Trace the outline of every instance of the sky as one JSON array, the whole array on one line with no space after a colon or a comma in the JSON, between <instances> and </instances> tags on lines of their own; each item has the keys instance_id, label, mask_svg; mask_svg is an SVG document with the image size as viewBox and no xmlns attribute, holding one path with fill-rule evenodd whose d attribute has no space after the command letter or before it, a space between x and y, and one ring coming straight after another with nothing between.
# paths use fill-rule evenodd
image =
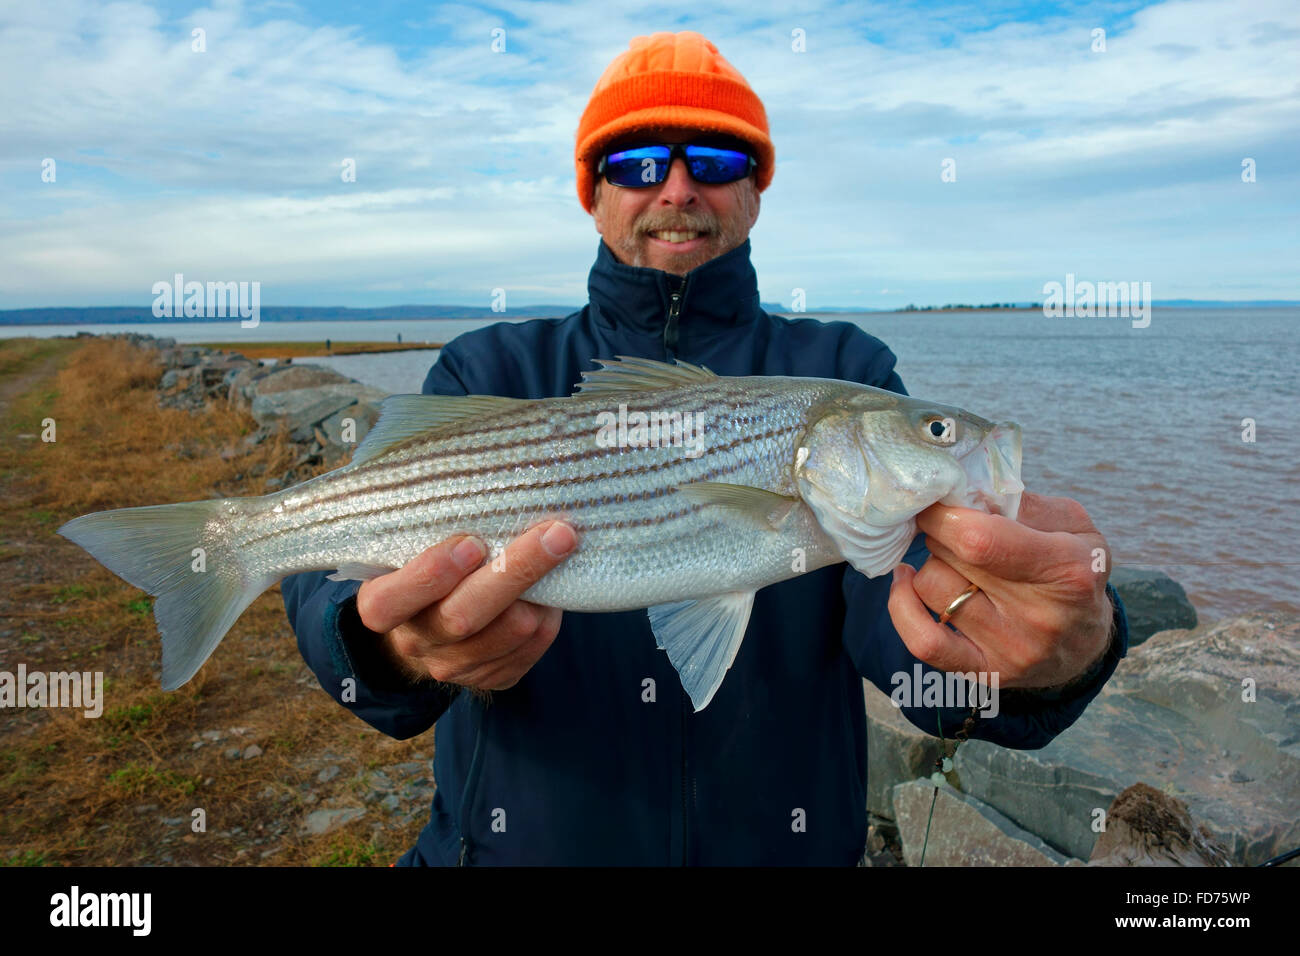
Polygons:
<instances>
[{"instance_id":1,"label":"sky","mask_svg":"<svg viewBox=\"0 0 1300 956\"><path fill-rule=\"evenodd\" d=\"M1196 0L1173 2L790 3L744 0L571 3L222 2L214 4L0 0L0 308L148 304L159 280L258 281L263 305L492 304L493 289L505 289L510 303L582 304L600 238L576 196L572 149L578 120L599 75L636 34L690 29L708 37L765 102L777 166L750 238L763 301L787 303L802 288L808 309L1042 300L1045 283L1076 280L1150 282L1153 299L1300 299L1300 4L1293 0ZM355 162L355 182L343 181L344 160Z\"/></svg>"}]
</instances>

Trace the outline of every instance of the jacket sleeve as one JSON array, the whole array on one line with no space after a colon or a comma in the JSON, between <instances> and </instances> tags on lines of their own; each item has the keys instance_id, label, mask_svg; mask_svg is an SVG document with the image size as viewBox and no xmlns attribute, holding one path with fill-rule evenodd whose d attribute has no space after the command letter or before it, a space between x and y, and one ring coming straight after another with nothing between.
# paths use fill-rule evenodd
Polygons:
<instances>
[{"instance_id":1,"label":"jacket sleeve","mask_svg":"<svg viewBox=\"0 0 1300 956\"><path fill-rule=\"evenodd\" d=\"M1096 696L1127 653L1129 628L1122 602L1111 584L1105 588L1112 604L1111 642L1105 654L1091 669L1063 687L1045 691L998 689L996 716L978 716L968 736L1017 749L1040 749L1075 722ZM887 606L891 578L886 576L870 579L846 564L842 586L846 609L842 641L860 674L889 696L902 687L901 679L915 685L915 674L943 673L916 658L906 647L893 624ZM900 708L908 720L924 732L951 739L971 714L971 708L928 706L914 703ZM886 349L876 355L867 374L861 378L867 384L907 394L894 365L894 356ZM902 560L918 570L929 557L924 534L918 534Z\"/></svg>"},{"instance_id":2,"label":"jacket sleeve","mask_svg":"<svg viewBox=\"0 0 1300 956\"><path fill-rule=\"evenodd\" d=\"M363 626L356 608L356 597L361 581L327 581L328 570L291 575L282 582L281 589L288 619L297 637L299 651L327 693L366 722L388 735L403 740L427 730L449 708L457 692L432 680L415 683L396 672L377 650L380 635ZM450 349L444 349L425 381L423 391L427 394L467 394L464 385L452 370L456 363Z\"/></svg>"}]
</instances>

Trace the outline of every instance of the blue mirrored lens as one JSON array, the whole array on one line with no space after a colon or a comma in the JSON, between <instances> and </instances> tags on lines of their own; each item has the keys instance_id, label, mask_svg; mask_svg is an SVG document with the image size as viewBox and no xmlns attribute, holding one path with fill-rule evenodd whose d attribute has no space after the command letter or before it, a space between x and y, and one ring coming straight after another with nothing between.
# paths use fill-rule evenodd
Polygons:
<instances>
[{"instance_id":1,"label":"blue mirrored lens","mask_svg":"<svg viewBox=\"0 0 1300 956\"><path fill-rule=\"evenodd\" d=\"M620 151L609 154L606 159L606 176L609 181L620 186L636 187L652 185L662 182L667 173L671 156L671 149L666 146L644 146Z\"/></svg>"},{"instance_id":2,"label":"blue mirrored lens","mask_svg":"<svg viewBox=\"0 0 1300 956\"><path fill-rule=\"evenodd\" d=\"M616 185L634 188L656 185L667 176L674 152L680 151L684 154L690 174L699 182L709 184L723 184L743 179L750 172L751 160L747 153L737 150L691 144L677 147L648 145L612 152L605 157L605 175L608 181Z\"/></svg>"},{"instance_id":3,"label":"blue mirrored lens","mask_svg":"<svg viewBox=\"0 0 1300 956\"><path fill-rule=\"evenodd\" d=\"M699 182L710 184L721 184L735 181L747 175L749 170L749 155L735 150L702 146L687 146L685 150L691 175Z\"/></svg>"}]
</instances>

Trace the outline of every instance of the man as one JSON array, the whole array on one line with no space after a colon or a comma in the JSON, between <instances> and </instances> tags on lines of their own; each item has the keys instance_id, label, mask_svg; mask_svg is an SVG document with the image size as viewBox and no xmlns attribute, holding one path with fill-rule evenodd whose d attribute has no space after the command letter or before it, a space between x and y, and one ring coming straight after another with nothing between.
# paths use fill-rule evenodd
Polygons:
<instances>
[{"instance_id":1,"label":"man","mask_svg":"<svg viewBox=\"0 0 1300 956\"><path fill-rule=\"evenodd\" d=\"M1119 601L1092 564L1106 544L1077 502L1026 494L1019 521L935 505L920 517L921 534L893 578L869 579L842 563L760 590L738 657L708 708L695 713L664 653L657 649L644 611L584 615L535 606L519 597L577 546L574 531L562 522L541 523L508 546L504 571L485 564L482 542L461 536L435 545L400 570L365 583L326 581L324 571L284 581L284 600L304 656L330 694L371 725L402 739L437 725L433 818L401 863L677 864L856 863L866 843L864 676L889 693L892 675L934 670L997 672L1001 680L1000 714L974 720L970 735L1021 749L1041 747L1076 719L1127 651L1127 627ZM622 354L703 364L719 374L777 374L841 378L904 392L889 349L851 324L773 318L760 309L748 238L774 167L764 108L743 78L701 35L685 32L636 38L602 75L579 126L576 156L578 193L602 237L585 308L565 319L494 325L450 342L425 380L425 393L566 396L592 360ZM953 736L970 714L969 708L913 706L903 712L925 731ZM953 627L939 624L930 612L953 617Z\"/></svg>"}]
</instances>

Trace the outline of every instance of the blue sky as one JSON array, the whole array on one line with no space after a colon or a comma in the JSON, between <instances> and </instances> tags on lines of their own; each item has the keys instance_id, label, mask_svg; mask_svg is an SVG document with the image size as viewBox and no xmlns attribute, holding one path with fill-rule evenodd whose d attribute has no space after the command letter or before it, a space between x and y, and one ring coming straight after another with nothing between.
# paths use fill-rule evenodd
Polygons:
<instances>
[{"instance_id":1,"label":"blue sky","mask_svg":"<svg viewBox=\"0 0 1300 956\"><path fill-rule=\"evenodd\" d=\"M7 2L0 6L0 308L151 303L153 283L182 271L187 279L260 281L263 305L491 304L492 288L506 288L511 303L582 303L599 236L575 195L572 153L577 120L603 67L637 34L691 28L708 36L764 100L776 149L776 170L751 239L763 300L790 302L792 288L805 289L808 308L1037 300L1050 280L1150 281L1154 298L1300 299L1300 4L1292 0L1202 0L1156 3L810 3L802 6L746 0L702 4L505 2L490 5L394 3ZM356 182L340 179L343 158L356 160ZM191 50L193 29L205 30L206 52ZM1241 181L1245 158L1255 161L1256 182ZM495 28L505 29L505 52L492 52ZM942 163L952 158L957 181L942 182ZM45 159L55 160L55 182L41 181ZM804 31L806 51L791 49L794 30ZM1105 52L1093 50L1095 29L1105 29Z\"/></svg>"}]
</instances>

